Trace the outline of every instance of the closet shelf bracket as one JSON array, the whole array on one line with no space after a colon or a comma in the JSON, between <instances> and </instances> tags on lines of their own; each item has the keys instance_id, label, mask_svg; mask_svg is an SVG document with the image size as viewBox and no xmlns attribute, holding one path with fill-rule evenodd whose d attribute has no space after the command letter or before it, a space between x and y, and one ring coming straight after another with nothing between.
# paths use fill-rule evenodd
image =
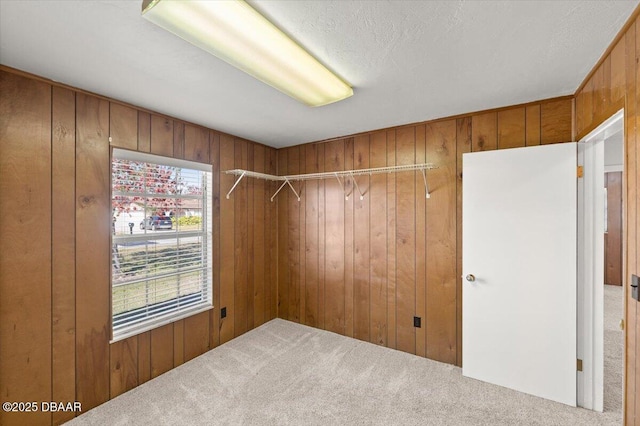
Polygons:
<instances>
[{"instance_id":1,"label":"closet shelf bracket","mask_svg":"<svg viewBox=\"0 0 640 426\"><path fill-rule=\"evenodd\" d=\"M425 168L421 170L424 182L425 188L425 198L429 199L430 198L430 194L427 181Z\"/></svg>"},{"instance_id":2,"label":"closet shelf bracket","mask_svg":"<svg viewBox=\"0 0 640 426\"><path fill-rule=\"evenodd\" d=\"M230 194L233 192L236 187L246 174L247 173L246 171L242 171L242 172L237 179L234 184L226 195L226 199L228 199L230 198Z\"/></svg>"}]
</instances>

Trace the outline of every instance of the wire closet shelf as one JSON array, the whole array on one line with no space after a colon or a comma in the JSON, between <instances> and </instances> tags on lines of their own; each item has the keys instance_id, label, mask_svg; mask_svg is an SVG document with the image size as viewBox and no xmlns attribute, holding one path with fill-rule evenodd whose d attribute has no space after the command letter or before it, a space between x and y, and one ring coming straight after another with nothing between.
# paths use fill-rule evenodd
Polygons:
<instances>
[{"instance_id":1,"label":"wire closet shelf","mask_svg":"<svg viewBox=\"0 0 640 426\"><path fill-rule=\"evenodd\" d=\"M391 166L362 169L339 171L290 175L279 176L240 169L236 169L224 171L224 173L237 176L237 179L225 197L229 199L231 194L243 178L252 178L261 179L269 181L282 182L271 198L272 202L284 186L288 185L299 202L301 198L291 182L313 180L332 179L336 179L345 193L345 200L349 199L350 194L345 191L345 185L348 179L352 181L360 196L361 201L364 197L365 193L361 191L356 179L356 176L414 171L421 171L425 187L425 197L430 199L430 195L427 183L426 171L437 168L433 163L422 163L418 164Z\"/></svg>"}]
</instances>

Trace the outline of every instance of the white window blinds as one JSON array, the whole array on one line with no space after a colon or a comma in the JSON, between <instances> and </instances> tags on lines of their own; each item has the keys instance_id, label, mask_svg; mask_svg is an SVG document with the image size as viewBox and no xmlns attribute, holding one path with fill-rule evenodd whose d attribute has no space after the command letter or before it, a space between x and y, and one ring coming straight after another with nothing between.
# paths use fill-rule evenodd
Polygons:
<instances>
[{"instance_id":1,"label":"white window blinds","mask_svg":"<svg viewBox=\"0 0 640 426\"><path fill-rule=\"evenodd\" d=\"M112 208L113 212L112 241L112 317L113 340L119 340L196 313L212 307L211 190L212 180L211 166L136 152L114 149L112 157Z\"/></svg>"}]
</instances>

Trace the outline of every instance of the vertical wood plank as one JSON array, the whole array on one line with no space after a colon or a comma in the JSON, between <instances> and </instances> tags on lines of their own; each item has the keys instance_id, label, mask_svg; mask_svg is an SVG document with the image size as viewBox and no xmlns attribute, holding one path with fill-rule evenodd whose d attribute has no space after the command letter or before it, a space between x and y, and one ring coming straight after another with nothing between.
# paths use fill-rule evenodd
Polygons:
<instances>
[{"instance_id":1,"label":"vertical wood plank","mask_svg":"<svg viewBox=\"0 0 640 426\"><path fill-rule=\"evenodd\" d=\"M278 275L277 261L278 263L278 254L277 249L278 245L277 223L278 203L269 201L267 213L267 223L270 224L269 229L269 238L266 245L269 247L269 260L268 264L269 268L270 285L267 288L267 305L268 309L266 313L269 320L278 317ZM276 149L269 149L269 162L267 172L271 174L277 174L278 169L277 162ZM271 195L275 193L277 186L275 182L271 182L268 186L268 192L264 195L270 199Z\"/></svg>"},{"instance_id":2,"label":"vertical wood plank","mask_svg":"<svg viewBox=\"0 0 640 426\"><path fill-rule=\"evenodd\" d=\"M274 187L274 182L264 182L264 215L265 219L264 254L265 258L264 267L264 321L267 322L277 316L277 299L274 294L277 293L277 245L277 203L269 201ZM277 170L275 167L275 149L267 147L265 150L265 156L264 171L269 174L276 174Z\"/></svg>"},{"instance_id":3,"label":"vertical wood plank","mask_svg":"<svg viewBox=\"0 0 640 426\"><path fill-rule=\"evenodd\" d=\"M415 354L416 346L416 330L413 325L413 318L415 314L416 278L416 233L415 178L413 173L398 173L396 177L396 258L396 308L397 314L396 325L397 349ZM396 165L415 164L415 126L399 128L396 132Z\"/></svg>"},{"instance_id":4,"label":"vertical wood plank","mask_svg":"<svg viewBox=\"0 0 640 426\"><path fill-rule=\"evenodd\" d=\"M322 329L326 329L325 312L326 302L326 202L326 188L324 180L318 183L318 233L319 237L318 252L318 327ZM325 144L318 145L318 172L325 172Z\"/></svg>"},{"instance_id":5,"label":"vertical wood plank","mask_svg":"<svg viewBox=\"0 0 640 426\"><path fill-rule=\"evenodd\" d=\"M256 183L256 179L249 179L247 183L247 248L246 252L247 262L246 266L247 272L247 330L254 329L254 271L253 266L255 263L254 251L255 247L254 240L255 225L254 218L254 188ZM247 162L247 170L255 170L254 159L254 143L248 143Z\"/></svg>"},{"instance_id":6,"label":"vertical wood plank","mask_svg":"<svg viewBox=\"0 0 640 426\"><path fill-rule=\"evenodd\" d=\"M370 177L370 188L368 193L370 200L370 225L369 229L370 251L370 342L380 345L387 346L387 265L387 229L388 225L387 216L387 176L383 174L375 174ZM378 132L370 135L369 167L383 167L387 165L387 137L386 132Z\"/></svg>"},{"instance_id":7,"label":"vertical wood plank","mask_svg":"<svg viewBox=\"0 0 640 426\"><path fill-rule=\"evenodd\" d=\"M209 141L209 131L203 128L185 124L184 127L184 158L187 160L210 164Z\"/></svg>"},{"instance_id":8,"label":"vertical wood plank","mask_svg":"<svg viewBox=\"0 0 640 426\"><path fill-rule=\"evenodd\" d=\"M582 98L583 109L584 113L582 117L582 129L586 129L592 124L594 115L593 106L593 79L591 78L584 86L581 93L583 100Z\"/></svg>"},{"instance_id":9,"label":"vertical wood plank","mask_svg":"<svg viewBox=\"0 0 640 426\"><path fill-rule=\"evenodd\" d=\"M361 191L366 194L361 201L357 188L353 193L354 205L354 215L353 219L354 231L354 249L353 298L354 338L366 341L371 341L370 326L370 234L370 185L368 175L356 178ZM369 168L370 151L369 146L369 135L354 137L354 169L364 169Z\"/></svg>"},{"instance_id":10,"label":"vertical wood plank","mask_svg":"<svg viewBox=\"0 0 640 426\"><path fill-rule=\"evenodd\" d=\"M576 93L575 100L575 127L576 135L582 134L584 128L585 128L584 124L586 112L584 102L585 97L584 94L584 87L580 92Z\"/></svg>"},{"instance_id":11,"label":"vertical wood plank","mask_svg":"<svg viewBox=\"0 0 640 426\"><path fill-rule=\"evenodd\" d=\"M526 130L526 146L531 146L540 145L541 141L540 136L541 132L540 123L541 118L540 113L540 105L531 105L526 107L525 115L526 117L525 132Z\"/></svg>"},{"instance_id":12,"label":"vertical wood plank","mask_svg":"<svg viewBox=\"0 0 640 426\"><path fill-rule=\"evenodd\" d=\"M525 132L526 125L525 116L525 107L520 107L499 111L497 116L498 124L498 149L514 148L525 146L525 141L526 137Z\"/></svg>"},{"instance_id":13,"label":"vertical wood plank","mask_svg":"<svg viewBox=\"0 0 640 426\"><path fill-rule=\"evenodd\" d=\"M396 324L396 219L396 175L392 173L387 176L387 242L387 331L387 346L394 349L397 347ZM396 165L396 130L391 130L387 132L387 166L392 166Z\"/></svg>"},{"instance_id":14,"label":"vertical wood plank","mask_svg":"<svg viewBox=\"0 0 640 426\"><path fill-rule=\"evenodd\" d=\"M221 262L220 229L220 206L221 202L220 185L220 135L216 132L210 132L210 142L211 146L210 153L210 158L212 165L213 176L212 181L212 248L213 254L212 258L213 274L212 280L213 290L213 300L214 308L210 312L211 329L210 330L210 344L211 348L217 347L220 343L220 289L221 285L220 278Z\"/></svg>"},{"instance_id":15,"label":"vertical wood plank","mask_svg":"<svg viewBox=\"0 0 640 426\"><path fill-rule=\"evenodd\" d=\"M354 321L353 322L354 292L354 244L353 240L354 234L354 205L355 189L352 180L344 180L345 192L350 195L345 199L344 206L344 286L345 292L344 299L345 305L344 309L345 315L345 335L349 337L353 337ZM344 156L344 170L352 170L354 161L354 138L347 138L345 141Z\"/></svg>"},{"instance_id":16,"label":"vertical wood plank","mask_svg":"<svg viewBox=\"0 0 640 426\"><path fill-rule=\"evenodd\" d=\"M0 182L0 202L8 220L0 221L0 312L0 393L3 401L49 401L51 397L52 374L51 369L51 241L51 85L0 71L0 168L2 175ZM0 422L4 425L21 425L51 423L51 413L7 413L3 409L0 413Z\"/></svg>"},{"instance_id":17,"label":"vertical wood plank","mask_svg":"<svg viewBox=\"0 0 640 426\"><path fill-rule=\"evenodd\" d=\"M277 234L278 248L278 255L277 257L278 267L277 280L278 278L277 295L277 314L278 318L289 319L289 311L290 273L288 265L288 259L289 203L287 193L289 188L283 188L286 194L281 194L282 190L276 196L277 204L278 236ZM287 175L288 153L288 149L282 149L277 151L277 171L279 175Z\"/></svg>"},{"instance_id":18,"label":"vertical wood plank","mask_svg":"<svg viewBox=\"0 0 640 426\"><path fill-rule=\"evenodd\" d=\"M173 323L173 367L176 367L184 363L185 357L184 358L185 347L184 324L185 320L181 319Z\"/></svg>"},{"instance_id":19,"label":"vertical wood plank","mask_svg":"<svg viewBox=\"0 0 640 426\"><path fill-rule=\"evenodd\" d=\"M497 149L497 112L489 112L487 113L479 114L471 116L472 124L472 148L474 152L481 151L487 151Z\"/></svg>"},{"instance_id":20,"label":"vertical wood plank","mask_svg":"<svg viewBox=\"0 0 640 426\"><path fill-rule=\"evenodd\" d=\"M151 379L151 332L147 331L138 335L138 358L137 362L138 368L138 384L143 384Z\"/></svg>"},{"instance_id":21,"label":"vertical wood plank","mask_svg":"<svg viewBox=\"0 0 640 426\"><path fill-rule=\"evenodd\" d=\"M611 55L608 55L602 65L603 69L603 88L602 93L603 101L602 99L603 107L602 115L603 119L608 118L611 105Z\"/></svg>"},{"instance_id":22,"label":"vertical wood plank","mask_svg":"<svg viewBox=\"0 0 640 426\"><path fill-rule=\"evenodd\" d=\"M572 137L572 103L570 98L561 100L548 102L541 104L541 144L551 144L571 141Z\"/></svg>"},{"instance_id":23,"label":"vertical wood plank","mask_svg":"<svg viewBox=\"0 0 640 426\"><path fill-rule=\"evenodd\" d=\"M151 378L154 378L174 368L174 324L173 323L151 330L150 335L151 357Z\"/></svg>"},{"instance_id":24,"label":"vertical wood plank","mask_svg":"<svg viewBox=\"0 0 640 426\"><path fill-rule=\"evenodd\" d=\"M208 351L209 349L209 310L189 317L184 319L184 363Z\"/></svg>"},{"instance_id":25,"label":"vertical wood plank","mask_svg":"<svg viewBox=\"0 0 640 426\"><path fill-rule=\"evenodd\" d=\"M254 186L253 199L253 221L254 227L253 236L254 244L252 268L253 268L253 321L255 327L262 325L265 321L265 287L268 282L268 276L265 272L265 265L267 257L265 255L265 239L266 235L265 230L273 224L265 222L265 212L268 207L266 203L270 203L265 197L265 181L260 179L253 182ZM265 173L265 147L261 145L254 145L254 170L261 173Z\"/></svg>"},{"instance_id":26,"label":"vertical wood plank","mask_svg":"<svg viewBox=\"0 0 640 426\"><path fill-rule=\"evenodd\" d=\"M427 358L454 364L457 358L456 315L456 290L457 286L456 269L456 167L456 120L450 120L426 125L427 161L438 164L438 168L429 172L429 179L432 194L426 206L427 212L426 240L429 251L426 268L427 272Z\"/></svg>"},{"instance_id":27,"label":"vertical wood plank","mask_svg":"<svg viewBox=\"0 0 640 426\"><path fill-rule=\"evenodd\" d=\"M457 168L456 173L456 191L457 195L456 202L457 207L456 212L456 315L456 366L462 366L462 278L462 217L463 165L463 154L468 153L472 151L472 137L471 120L468 116L457 120L456 142L457 146L456 149ZM527 108L527 114L530 112Z\"/></svg>"},{"instance_id":28,"label":"vertical wood plank","mask_svg":"<svg viewBox=\"0 0 640 426\"><path fill-rule=\"evenodd\" d=\"M52 401L75 401L75 371L76 367L75 336L75 163L75 93L70 90L53 86L52 91L52 213L52 342ZM57 411L52 414L52 423L59 424L71 420L75 414L71 412ZM137 134L132 141L137 142ZM137 124L137 113L135 117Z\"/></svg>"},{"instance_id":29,"label":"vertical wood plank","mask_svg":"<svg viewBox=\"0 0 640 426\"><path fill-rule=\"evenodd\" d=\"M277 228L277 219L271 217L272 208L275 203L270 202L270 189L273 182L265 181L262 185L264 227L262 243L264 256L263 265L263 322L268 322L271 318L271 290L272 286L271 277L271 271L273 260L271 257L271 250L274 243L277 247L277 241L271 241L271 232ZM263 172L270 174L275 174L270 172L270 159L272 148L265 146L264 153Z\"/></svg>"},{"instance_id":30,"label":"vertical wood plank","mask_svg":"<svg viewBox=\"0 0 640 426\"><path fill-rule=\"evenodd\" d=\"M155 115L151 115L151 146L150 144L151 153L164 156L173 156L173 120L168 118Z\"/></svg>"},{"instance_id":31,"label":"vertical wood plank","mask_svg":"<svg viewBox=\"0 0 640 426\"><path fill-rule=\"evenodd\" d=\"M610 95L612 104L616 104L621 101L624 101L625 89L625 43L623 37L616 45L611 52L610 56L611 60L611 86Z\"/></svg>"},{"instance_id":32,"label":"vertical wood plank","mask_svg":"<svg viewBox=\"0 0 640 426\"><path fill-rule=\"evenodd\" d=\"M236 192L232 193L227 200L226 195L233 185L235 180L233 175L221 173L220 178L220 300L220 309L226 308L226 318L220 318L220 345L234 338L234 284L235 280L234 273L235 252L234 248L235 240L235 210L234 205ZM220 171L234 169L235 149L233 138L224 134L220 134Z\"/></svg>"},{"instance_id":33,"label":"vertical wood plank","mask_svg":"<svg viewBox=\"0 0 640 426\"><path fill-rule=\"evenodd\" d=\"M600 117L605 109L604 98L604 87L605 83L604 78L604 61L597 69L593 76L593 102L594 112L596 117Z\"/></svg>"},{"instance_id":34,"label":"vertical wood plank","mask_svg":"<svg viewBox=\"0 0 640 426\"><path fill-rule=\"evenodd\" d=\"M264 222L265 226L263 243L264 247L264 323L269 321L277 314L274 310L275 303L271 302L275 299L274 295L277 291L277 207L277 203L270 201L274 182L265 181L263 186L264 208ZM269 147L265 147L264 156L264 172L270 174L276 174L275 164L273 162L275 158L275 149ZM276 237L272 239L272 234ZM274 250L276 251L274 256Z\"/></svg>"},{"instance_id":35,"label":"vertical wood plank","mask_svg":"<svg viewBox=\"0 0 640 426\"><path fill-rule=\"evenodd\" d=\"M248 261L247 257L248 249L248 179L243 179L234 191L233 196L235 200L234 206L235 210L234 216L235 220L234 273L235 278L234 283L234 289L235 293L234 300L234 335L238 336L248 331ZM248 146L246 141L240 139L236 139L235 160L235 164L234 168L247 170L248 166Z\"/></svg>"},{"instance_id":36,"label":"vertical wood plank","mask_svg":"<svg viewBox=\"0 0 640 426\"><path fill-rule=\"evenodd\" d=\"M299 239L298 244L299 252L298 256L299 262L299 271L298 275L299 279L298 303L299 321L297 322L304 324L305 320L306 306L306 276L305 272L306 268L306 253L305 249L306 243L306 203L305 182L300 182L298 189L301 200L298 204L299 211L298 224ZM306 168L306 146L301 146L299 150L299 174L307 173Z\"/></svg>"},{"instance_id":37,"label":"vertical wood plank","mask_svg":"<svg viewBox=\"0 0 640 426\"><path fill-rule=\"evenodd\" d=\"M133 108L116 103L110 101L110 118L109 135L111 138L110 145L116 147L133 150L137 150L138 134L138 112ZM54 90L61 90L61 88L54 87Z\"/></svg>"},{"instance_id":38,"label":"vertical wood plank","mask_svg":"<svg viewBox=\"0 0 640 426\"><path fill-rule=\"evenodd\" d=\"M138 337L134 336L127 339L116 342L110 345L110 398L112 399L121 394L138 386Z\"/></svg>"},{"instance_id":39,"label":"vertical wood plank","mask_svg":"<svg viewBox=\"0 0 640 426\"><path fill-rule=\"evenodd\" d=\"M138 151L145 152L150 152L151 140L151 117L149 113L138 111Z\"/></svg>"},{"instance_id":40,"label":"vertical wood plank","mask_svg":"<svg viewBox=\"0 0 640 426\"><path fill-rule=\"evenodd\" d=\"M344 280L345 238L344 230L345 222L344 218L345 212L345 194L337 181L329 180L324 182L325 186L325 201L326 205L324 213L325 217L325 326L327 330L344 335L346 330L345 325L345 284ZM325 171L340 171L344 170L345 145L343 140L325 143Z\"/></svg>"},{"instance_id":41,"label":"vertical wood plank","mask_svg":"<svg viewBox=\"0 0 640 426\"><path fill-rule=\"evenodd\" d=\"M109 141L108 143L109 109L109 102L77 92L76 97L76 268L76 387L77 398L82 404L83 412L109 400L109 336L110 312L109 305L106 301L110 300L110 256L109 237L111 229Z\"/></svg>"},{"instance_id":42,"label":"vertical wood plank","mask_svg":"<svg viewBox=\"0 0 640 426\"><path fill-rule=\"evenodd\" d=\"M319 273L318 269L319 249L319 223L318 196L319 186L317 180L310 180L305 182L305 195L304 200L305 204L305 268L304 272L305 276L305 313L303 319L303 323L309 326L318 327L318 297L319 291L318 287L319 283L318 277ZM318 144L311 144L306 146L305 153L305 168L308 173L317 173L319 169L318 164Z\"/></svg>"},{"instance_id":43,"label":"vertical wood plank","mask_svg":"<svg viewBox=\"0 0 640 426\"><path fill-rule=\"evenodd\" d=\"M185 126L183 122L174 121L173 132L174 132L173 137L173 157L175 158L184 159L185 130Z\"/></svg>"},{"instance_id":44,"label":"vertical wood plank","mask_svg":"<svg viewBox=\"0 0 640 426\"><path fill-rule=\"evenodd\" d=\"M426 321L426 257L427 253L426 240L426 191L423 177L421 172L414 172L415 188L415 218L416 222L415 229L415 266L416 270L415 277L415 316L422 318L422 328L415 328L416 339L415 350L416 355L426 357L426 327L423 322ZM416 129L415 163L426 163L426 130L424 125L418 125Z\"/></svg>"},{"instance_id":45,"label":"vertical wood plank","mask_svg":"<svg viewBox=\"0 0 640 426\"><path fill-rule=\"evenodd\" d=\"M287 227L288 227L286 244L287 250L286 257L288 261L289 288L288 295L288 320L296 322L300 322L300 250L299 246L300 242L300 231L299 227L300 207L301 202L288 187L282 189L287 193L281 194L288 204L288 216ZM292 147L287 149L287 169L289 174L299 174L299 147ZM297 189L300 187L298 183L293 183Z\"/></svg>"}]
</instances>

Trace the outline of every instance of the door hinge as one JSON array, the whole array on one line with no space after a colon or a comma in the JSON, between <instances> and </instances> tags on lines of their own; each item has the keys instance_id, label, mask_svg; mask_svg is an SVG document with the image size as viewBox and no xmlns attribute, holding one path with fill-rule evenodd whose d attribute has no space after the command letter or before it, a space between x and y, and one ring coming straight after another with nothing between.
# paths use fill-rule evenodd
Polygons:
<instances>
[{"instance_id":1,"label":"door hinge","mask_svg":"<svg viewBox=\"0 0 640 426\"><path fill-rule=\"evenodd\" d=\"M583 360L579 359L577 359L577 371L583 371Z\"/></svg>"},{"instance_id":2,"label":"door hinge","mask_svg":"<svg viewBox=\"0 0 640 426\"><path fill-rule=\"evenodd\" d=\"M625 324L624 319L621 319L619 324L620 330L624 330L625 328Z\"/></svg>"},{"instance_id":3,"label":"door hinge","mask_svg":"<svg viewBox=\"0 0 640 426\"><path fill-rule=\"evenodd\" d=\"M577 166L577 176L578 178L582 178L584 174L584 167L582 166Z\"/></svg>"}]
</instances>

